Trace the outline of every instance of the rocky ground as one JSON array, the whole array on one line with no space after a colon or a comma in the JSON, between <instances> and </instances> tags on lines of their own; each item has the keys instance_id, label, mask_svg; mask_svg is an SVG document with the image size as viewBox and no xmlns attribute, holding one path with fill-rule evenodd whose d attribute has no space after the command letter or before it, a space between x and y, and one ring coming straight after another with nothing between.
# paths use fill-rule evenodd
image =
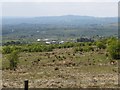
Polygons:
<instances>
[{"instance_id":1,"label":"rocky ground","mask_svg":"<svg viewBox=\"0 0 120 90\"><path fill-rule=\"evenodd\" d=\"M7 87L11 88L13 87L17 87L21 88L24 87L23 82L24 84L24 80L28 79L29 81L29 87L32 88L47 88L45 87L52 88L69 88L67 87L73 88L77 88L84 87L82 88L89 87L117 87L118 81L118 77L117 73L109 73L95 74L88 72L79 72L77 67L71 67L75 70L71 71L70 67L66 67L66 70L64 67L64 69L59 67L57 68L49 67L47 68L51 68L51 71L45 72L43 71L39 72L35 72L15 71L3 71L3 87ZM52 73L53 76L49 75ZM52 70L54 69L54 71Z\"/></svg>"}]
</instances>

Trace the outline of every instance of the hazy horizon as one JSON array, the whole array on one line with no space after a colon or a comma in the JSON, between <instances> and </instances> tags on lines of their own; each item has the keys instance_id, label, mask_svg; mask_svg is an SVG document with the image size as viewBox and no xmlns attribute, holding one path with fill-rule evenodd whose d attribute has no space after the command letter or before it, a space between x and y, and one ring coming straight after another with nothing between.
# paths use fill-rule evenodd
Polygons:
<instances>
[{"instance_id":1,"label":"hazy horizon","mask_svg":"<svg viewBox=\"0 0 120 90\"><path fill-rule=\"evenodd\" d=\"M38 3L34 2L35 3L26 2L18 3L12 2L14 3L3 3L2 6L2 17L23 17L27 18L36 17L55 16L59 16L72 15L83 16L100 17L118 17L118 3L116 2L105 2L101 3L95 2L71 2L73 3L69 2L47 2L41 3L43 2Z\"/></svg>"},{"instance_id":2,"label":"hazy horizon","mask_svg":"<svg viewBox=\"0 0 120 90\"><path fill-rule=\"evenodd\" d=\"M87 16L75 15L62 15L58 16L30 16L32 17L26 16L27 17L21 16L6 16L1 18L34 18L47 17L59 17L70 16L74 16L85 17L89 17L93 18L91 17L96 18L119 18L116 16L105 17L101 17L91 16Z\"/></svg>"}]
</instances>

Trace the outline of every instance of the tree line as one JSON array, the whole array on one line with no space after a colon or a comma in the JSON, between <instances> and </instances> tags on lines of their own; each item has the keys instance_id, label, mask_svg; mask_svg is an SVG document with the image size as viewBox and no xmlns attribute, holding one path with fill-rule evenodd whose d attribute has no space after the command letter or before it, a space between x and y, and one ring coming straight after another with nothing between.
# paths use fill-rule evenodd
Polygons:
<instances>
[{"instance_id":1,"label":"tree line","mask_svg":"<svg viewBox=\"0 0 120 90\"><path fill-rule=\"evenodd\" d=\"M117 38L113 37L111 37L109 38L103 39L92 42L68 42L61 44L51 44L47 45L49 44L37 43L28 44L20 45L11 45L3 46L2 51L3 54L8 54L8 58L10 62L10 69L15 69L16 66L17 68L18 61L18 57L19 59L18 54L21 52L48 52L53 50L54 49L69 48L73 47L75 52L87 52L97 50L106 49L109 54L110 55L112 59L120 59L120 42Z\"/></svg>"}]
</instances>

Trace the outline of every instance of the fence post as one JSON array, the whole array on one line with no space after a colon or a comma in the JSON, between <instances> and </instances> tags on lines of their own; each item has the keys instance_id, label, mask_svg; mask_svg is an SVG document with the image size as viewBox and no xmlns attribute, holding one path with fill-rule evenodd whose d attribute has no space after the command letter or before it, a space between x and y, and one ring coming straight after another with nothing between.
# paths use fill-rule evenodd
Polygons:
<instances>
[{"instance_id":1,"label":"fence post","mask_svg":"<svg viewBox=\"0 0 120 90\"><path fill-rule=\"evenodd\" d=\"M24 90L28 90L28 80L25 80L24 83Z\"/></svg>"}]
</instances>

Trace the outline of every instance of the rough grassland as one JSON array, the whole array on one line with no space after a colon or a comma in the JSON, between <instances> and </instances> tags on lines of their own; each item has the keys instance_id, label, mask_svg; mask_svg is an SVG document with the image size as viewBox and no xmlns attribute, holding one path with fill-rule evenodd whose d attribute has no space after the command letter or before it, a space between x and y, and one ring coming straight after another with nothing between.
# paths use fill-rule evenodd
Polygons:
<instances>
[{"instance_id":1,"label":"rough grassland","mask_svg":"<svg viewBox=\"0 0 120 90\"><path fill-rule=\"evenodd\" d=\"M29 81L29 87L34 88L32 87L39 88L63 88L67 88L92 87L117 87L118 81L118 77L117 62L114 60L112 60L116 62L113 63L109 56L106 56L106 51L104 50L97 51L83 52L74 52L73 48L68 48L70 49L55 49L54 51L50 52L35 52L29 53L23 52L19 54L19 63L18 67L16 71L12 71L8 69L9 63L6 57L7 57L7 55L3 55L3 87L14 87L18 88L20 87L24 87L23 83L25 79L28 79Z\"/></svg>"}]
</instances>

